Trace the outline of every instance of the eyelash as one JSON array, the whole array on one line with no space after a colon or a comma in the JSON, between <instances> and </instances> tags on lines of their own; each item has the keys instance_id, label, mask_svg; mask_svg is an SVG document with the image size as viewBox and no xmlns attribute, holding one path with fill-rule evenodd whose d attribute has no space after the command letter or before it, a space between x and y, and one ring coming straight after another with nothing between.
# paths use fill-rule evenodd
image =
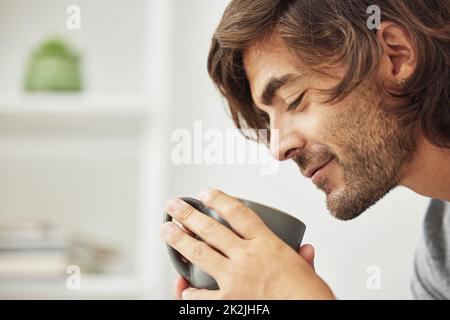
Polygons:
<instances>
[{"instance_id":1,"label":"eyelash","mask_svg":"<svg viewBox=\"0 0 450 320\"><path fill-rule=\"evenodd\" d=\"M290 104L289 105L286 111L291 111L296 109L301 103L306 93L306 91L303 92L303 93L299 95L299 96L295 101Z\"/></svg>"},{"instance_id":2,"label":"eyelash","mask_svg":"<svg viewBox=\"0 0 450 320\"><path fill-rule=\"evenodd\" d=\"M299 96L295 101L290 104L289 105L286 111L292 111L298 108L298 107L301 103L307 91L307 90L302 93ZM258 111L258 115L265 120L265 121L270 122L270 117L267 113L262 111Z\"/></svg>"}]
</instances>

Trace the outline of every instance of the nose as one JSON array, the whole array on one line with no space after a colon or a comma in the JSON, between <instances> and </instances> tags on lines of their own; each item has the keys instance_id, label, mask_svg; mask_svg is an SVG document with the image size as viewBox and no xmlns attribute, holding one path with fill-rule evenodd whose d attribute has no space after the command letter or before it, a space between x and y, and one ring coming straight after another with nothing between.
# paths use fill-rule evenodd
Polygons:
<instances>
[{"instance_id":1,"label":"nose","mask_svg":"<svg viewBox=\"0 0 450 320\"><path fill-rule=\"evenodd\" d=\"M306 143L304 138L296 127L291 119L287 119L284 121L278 121L278 124L276 121L270 122L275 125L271 125L270 146L271 152L275 159L282 161L292 159L298 156L298 155L304 147Z\"/></svg>"}]
</instances>

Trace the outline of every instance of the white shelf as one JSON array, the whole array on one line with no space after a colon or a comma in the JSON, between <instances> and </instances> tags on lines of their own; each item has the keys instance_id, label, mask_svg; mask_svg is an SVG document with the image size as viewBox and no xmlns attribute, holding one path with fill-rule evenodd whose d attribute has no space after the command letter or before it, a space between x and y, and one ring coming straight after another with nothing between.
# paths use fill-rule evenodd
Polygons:
<instances>
[{"instance_id":1,"label":"white shelf","mask_svg":"<svg viewBox=\"0 0 450 320\"><path fill-rule=\"evenodd\" d=\"M152 107L149 103L140 99L125 97L110 98L92 97L81 95L59 95L33 95L12 99L0 99L0 116L37 116L41 115L46 116L54 115L59 116L87 116L91 115L132 116L143 116L152 112Z\"/></svg>"},{"instance_id":2,"label":"white shelf","mask_svg":"<svg viewBox=\"0 0 450 320\"><path fill-rule=\"evenodd\" d=\"M142 297L143 290L137 277L130 275L82 275L80 289L75 289L71 290L67 288L65 279L16 281L10 281L0 282L0 299L137 299Z\"/></svg>"},{"instance_id":3,"label":"white shelf","mask_svg":"<svg viewBox=\"0 0 450 320\"><path fill-rule=\"evenodd\" d=\"M5 215L20 215L25 218L37 216L47 218L63 228L86 231L95 236L110 239L125 254L118 262L121 266L118 270L132 273L123 275L83 275L81 290L67 290L64 279L46 280L0 281L0 299L26 299L157 298L172 297L165 290L171 286L170 271L162 256L166 257L166 249L159 237L160 212L169 194L169 163L166 158L170 150L167 139L170 134L170 106L172 91L172 32L175 9L172 1L152 0L130 5L117 1L111 4L110 14L123 20L112 29L103 22L83 27L86 32L76 33L74 44L83 55L83 73L87 90L80 93L68 94L25 93L21 90L26 53L37 44L35 40L62 27L63 34L67 31L59 16L47 11L37 29L35 19L25 18L32 23L23 25L19 31L26 36L12 37L9 43L16 54L4 56L6 70L0 100L0 169L2 180L0 184L1 212ZM96 1L86 4L88 12L101 14L105 9ZM38 6L53 7L52 1L46 0L44 4L30 6L29 14ZM22 11L23 5L8 6L14 13ZM12 20L5 23L12 28L15 24ZM126 45L117 47L118 39ZM114 52L105 59L105 53Z\"/></svg>"}]
</instances>

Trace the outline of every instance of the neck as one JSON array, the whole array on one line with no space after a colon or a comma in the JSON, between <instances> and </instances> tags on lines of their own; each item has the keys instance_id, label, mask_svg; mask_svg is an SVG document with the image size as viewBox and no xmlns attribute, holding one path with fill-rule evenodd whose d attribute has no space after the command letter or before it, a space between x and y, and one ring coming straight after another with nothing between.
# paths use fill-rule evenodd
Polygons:
<instances>
[{"instance_id":1,"label":"neck","mask_svg":"<svg viewBox=\"0 0 450 320\"><path fill-rule=\"evenodd\" d=\"M405 174L400 184L422 195L433 198L448 201L450 201L450 149L442 148L433 145L422 136L421 136L418 142L416 151L411 161L405 169Z\"/></svg>"}]
</instances>

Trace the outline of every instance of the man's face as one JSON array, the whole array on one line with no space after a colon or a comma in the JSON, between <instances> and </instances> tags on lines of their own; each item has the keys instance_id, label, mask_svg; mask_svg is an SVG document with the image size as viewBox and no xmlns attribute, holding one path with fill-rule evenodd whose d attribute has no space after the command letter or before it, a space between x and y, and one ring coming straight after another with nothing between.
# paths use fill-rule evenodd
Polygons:
<instances>
[{"instance_id":1,"label":"man's face","mask_svg":"<svg viewBox=\"0 0 450 320\"><path fill-rule=\"evenodd\" d=\"M255 105L270 118L271 137L270 148L275 157L280 160L293 159L305 176L310 177L315 185L326 193L328 210L338 219L346 220L355 218L400 183L406 164L410 161L415 149L415 136L413 127L403 125L392 115L382 109L383 94L372 84L368 83L361 86L340 102L331 105L323 103L326 96L318 89L329 89L338 83L343 73L343 69L323 69L328 75L308 71L295 61L290 53L275 37L249 48L244 53L244 64Z\"/></svg>"}]
</instances>

